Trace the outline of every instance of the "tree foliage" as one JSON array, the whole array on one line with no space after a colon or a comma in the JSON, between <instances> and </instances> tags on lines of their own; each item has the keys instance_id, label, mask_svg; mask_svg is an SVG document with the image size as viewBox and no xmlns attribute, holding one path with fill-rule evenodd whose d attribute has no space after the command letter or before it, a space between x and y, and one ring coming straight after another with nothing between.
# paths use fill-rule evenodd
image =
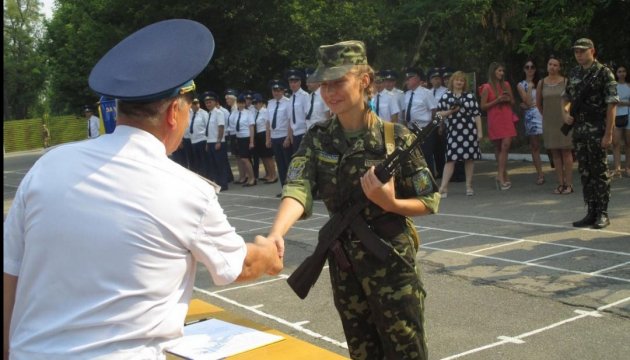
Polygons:
<instances>
[{"instance_id":1,"label":"tree foliage","mask_svg":"<svg viewBox=\"0 0 630 360\"><path fill-rule=\"evenodd\" d=\"M5 0L4 5L4 49L3 59L4 63L3 72L4 77L3 98L4 119L19 119L31 116L41 102L40 96L46 79L46 66L44 57L39 50L39 46L42 34L43 17L41 13L39 0Z\"/></svg>"},{"instance_id":2,"label":"tree foliage","mask_svg":"<svg viewBox=\"0 0 630 360\"><path fill-rule=\"evenodd\" d=\"M31 66L43 75L39 81L34 74L28 74L28 84L42 84L45 78L48 84L46 96L53 114L77 113L83 104L92 104L98 99L88 88L87 81L91 68L105 52L130 33L146 25L169 18L189 18L203 23L214 33L216 48L212 61L196 80L200 91L211 89L220 92L228 88L256 90L269 97L267 86L269 79L282 77L289 67L312 67L316 65L316 50L319 45L352 39L362 40L367 44L369 62L377 69L390 68L400 71L409 66L422 67L445 66L477 73L480 81L485 81L488 64L493 61L505 62L512 83L522 76L522 63L531 56L543 70L544 61L552 53L572 62L571 43L579 37L590 37L595 41L601 60L628 64L629 35L627 18L630 2L625 0L420 0L413 1L399 0L243 0L234 2L208 1L197 2L156 0L58 0L54 16L47 26L42 51L27 52L30 56L41 55ZM16 78L25 74L25 70L14 70L28 62L12 60L7 64L7 5L5 5L5 75L13 76L11 84L17 84ZM9 94L9 103L15 107L20 103L15 96L25 93L21 89ZM12 0L4 3L26 4L38 1ZM36 49L37 40L32 41L25 49Z\"/></svg>"}]
</instances>

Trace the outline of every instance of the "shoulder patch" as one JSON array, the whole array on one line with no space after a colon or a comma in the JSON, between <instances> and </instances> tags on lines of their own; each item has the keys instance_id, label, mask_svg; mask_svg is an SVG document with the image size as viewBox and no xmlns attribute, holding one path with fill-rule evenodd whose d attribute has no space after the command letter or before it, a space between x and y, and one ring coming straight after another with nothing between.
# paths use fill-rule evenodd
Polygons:
<instances>
[{"instance_id":1,"label":"shoulder patch","mask_svg":"<svg viewBox=\"0 0 630 360\"><path fill-rule=\"evenodd\" d=\"M306 165L306 158L297 157L291 160L290 166L287 173L287 181L291 181L299 179L303 177L303 173Z\"/></svg>"}]
</instances>

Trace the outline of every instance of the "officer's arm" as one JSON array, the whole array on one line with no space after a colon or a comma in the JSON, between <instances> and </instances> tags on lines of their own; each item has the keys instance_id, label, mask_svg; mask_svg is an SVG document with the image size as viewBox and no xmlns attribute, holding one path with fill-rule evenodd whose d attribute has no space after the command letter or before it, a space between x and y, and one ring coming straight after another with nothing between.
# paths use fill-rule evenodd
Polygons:
<instances>
[{"instance_id":1,"label":"officer's arm","mask_svg":"<svg viewBox=\"0 0 630 360\"><path fill-rule=\"evenodd\" d=\"M613 132L616 114L617 103L607 103L606 121L604 137L602 139L602 145L601 143L602 148L607 148L612 142Z\"/></svg>"}]
</instances>

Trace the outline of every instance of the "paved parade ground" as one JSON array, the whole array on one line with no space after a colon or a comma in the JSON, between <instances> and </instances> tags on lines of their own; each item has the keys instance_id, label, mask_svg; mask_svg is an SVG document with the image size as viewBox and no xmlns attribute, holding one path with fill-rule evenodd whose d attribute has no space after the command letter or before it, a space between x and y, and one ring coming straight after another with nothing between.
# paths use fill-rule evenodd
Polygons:
<instances>
[{"instance_id":1,"label":"paved parade ground","mask_svg":"<svg viewBox=\"0 0 630 360\"><path fill-rule=\"evenodd\" d=\"M513 187L507 191L495 190L495 161L477 161L474 180L475 196L465 196L465 183L450 183L448 198L442 200L439 214L414 219L423 243L417 259L421 266L426 290L426 323L430 359L627 359L630 349L630 178L614 179L609 209L612 225L603 230L575 229L570 224L585 215L578 175L574 173L576 194L554 196L555 176L548 163L544 164L547 182L540 186L535 184L536 176L531 163L512 159L508 165ZM328 219L323 203L316 200L312 218L297 223L287 236L285 269L279 276L262 278L257 281L217 287L212 284L205 268L199 266L195 297L347 357L346 345L338 316L334 307L327 268L305 300L300 300L288 286L285 279L315 247L318 230ZM256 234L266 234L275 216L281 186L277 183L246 188L230 184L230 189L218 197L230 222L247 241L252 241ZM4 211L5 217L20 180L42 152L28 152L4 156Z\"/></svg>"}]
</instances>

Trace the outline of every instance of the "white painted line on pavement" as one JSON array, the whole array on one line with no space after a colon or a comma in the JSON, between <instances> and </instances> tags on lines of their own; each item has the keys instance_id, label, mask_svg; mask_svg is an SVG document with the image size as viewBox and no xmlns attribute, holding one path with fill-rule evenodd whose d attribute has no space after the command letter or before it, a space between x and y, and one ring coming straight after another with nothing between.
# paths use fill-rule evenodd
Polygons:
<instances>
[{"instance_id":1,"label":"white painted line on pavement","mask_svg":"<svg viewBox=\"0 0 630 360\"><path fill-rule=\"evenodd\" d=\"M499 336L497 337L499 340L503 340L507 343L522 344L526 342L524 341L516 338L505 336Z\"/></svg>"},{"instance_id":2,"label":"white painted line on pavement","mask_svg":"<svg viewBox=\"0 0 630 360\"><path fill-rule=\"evenodd\" d=\"M602 269L589 273L591 274L599 274L610 270L630 264L630 261L623 263L612 266Z\"/></svg>"},{"instance_id":3,"label":"white painted line on pavement","mask_svg":"<svg viewBox=\"0 0 630 360\"><path fill-rule=\"evenodd\" d=\"M439 213L434 215L440 216L451 217L466 218L482 220L508 223L520 225L531 225L543 227L559 228L563 229L579 231L580 230L585 231L589 231L602 232L619 235L630 235L630 233L614 231L603 229L578 228L570 226L552 224L548 224L533 222L524 222L520 220L512 220L489 217L475 216L471 215L455 214L449 214Z\"/></svg>"},{"instance_id":4,"label":"white painted line on pavement","mask_svg":"<svg viewBox=\"0 0 630 360\"><path fill-rule=\"evenodd\" d=\"M518 264L526 266L538 267L556 271L573 273L587 276L621 281L622 282L630 283L630 279L621 278L609 276L598 274L593 274L585 272L578 271L561 268L545 265L503 258L492 256L468 253L460 251L447 249L435 248L427 246L421 246L428 249L433 250L446 252L469 256L489 259Z\"/></svg>"},{"instance_id":5,"label":"white painted line on pavement","mask_svg":"<svg viewBox=\"0 0 630 360\"><path fill-rule=\"evenodd\" d=\"M288 275L280 274L275 278L268 280L251 283L244 285L232 287L220 290L214 291L214 293L220 293L235 290L251 287L252 287L264 284L274 282L288 278Z\"/></svg>"},{"instance_id":6,"label":"white painted line on pavement","mask_svg":"<svg viewBox=\"0 0 630 360\"><path fill-rule=\"evenodd\" d=\"M572 249L570 250L564 251L537 258L531 259L524 262L529 263L530 263L545 259L562 255L567 254L573 252L580 251L583 249Z\"/></svg>"},{"instance_id":7,"label":"white painted line on pavement","mask_svg":"<svg viewBox=\"0 0 630 360\"><path fill-rule=\"evenodd\" d=\"M577 309L573 311L574 312L581 315L585 315L595 317L602 317L603 315L597 311L588 311Z\"/></svg>"},{"instance_id":8,"label":"white painted line on pavement","mask_svg":"<svg viewBox=\"0 0 630 360\"><path fill-rule=\"evenodd\" d=\"M586 317L593 316L591 311L586 311L585 313L549 325L514 337L506 337L504 336L498 337L503 340L486 345L444 358L440 360L449 360L458 358L475 353L488 349L509 343L514 343L513 339L520 340L528 337L560 326ZM630 300L630 296L613 303L599 307L596 311L601 311L613 307Z\"/></svg>"},{"instance_id":9,"label":"white painted line on pavement","mask_svg":"<svg viewBox=\"0 0 630 360\"><path fill-rule=\"evenodd\" d=\"M323 335L290 322L282 318L272 315L251 307L252 306L247 306L238 302L213 292L207 291L207 290L194 287L194 290L209 296L219 299L223 301L252 312L260 316L270 319L314 338L320 339L341 347L347 349L347 344Z\"/></svg>"},{"instance_id":10,"label":"white painted line on pavement","mask_svg":"<svg viewBox=\"0 0 630 360\"><path fill-rule=\"evenodd\" d=\"M307 324L311 322L309 321L302 321L294 323L294 325L298 326L302 326Z\"/></svg>"},{"instance_id":11,"label":"white painted line on pavement","mask_svg":"<svg viewBox=\"0 0 630 360\"><path fill-rule=\"evenodd\" d=\"M440 240L438 240L430 242L425 243L421 243L421 247L425 246L423 245L428 245L442 242L449 241L462 238L472 236L470 235L460 235L462 236L457 236Z\"/></svg>"},{"instance_id":12,"label":"white painted line on pavement","mask_svg":"<svg viewBox=\"0 0 630 360\"><path fill-rule=\"evenodd\" d=\"M259 304L257 305L252 305L251 308L254 309L258 309L264 307L264 304Z\"/></svg>"},{"instance_id":13,"label":"white painted line on pavement","mask_svg":"<svg viewBox=\"0 0 630 360\"><path fill-rule=\"evenodd\" d=\"M474 254L480 252L489 250L502 247L519 243L526 241L523 239L521 239L519 240L507 243L497 245L484 248L469 252L466 254Z\"/></svg>"}]
</instances>

